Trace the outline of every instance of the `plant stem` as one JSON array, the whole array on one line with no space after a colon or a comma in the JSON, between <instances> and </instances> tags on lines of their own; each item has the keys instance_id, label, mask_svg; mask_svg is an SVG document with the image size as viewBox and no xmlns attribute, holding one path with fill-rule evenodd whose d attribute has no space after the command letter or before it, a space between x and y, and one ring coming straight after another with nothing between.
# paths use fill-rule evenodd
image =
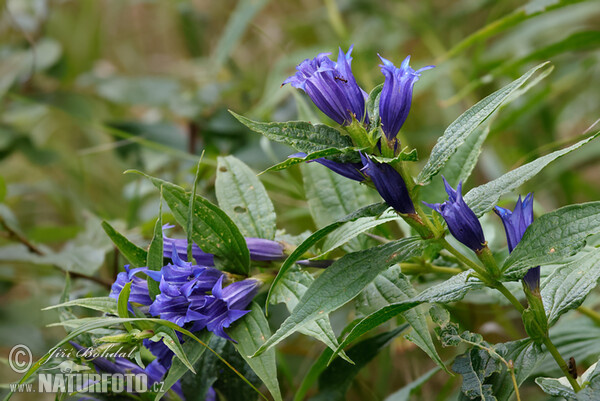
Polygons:
<instances>
[{"instance_id":1,"label":"plant stem","mask_svg":"<svg viewBox=\"0 0 600 401\"><path fill-rule=\"evenodd\" d=\"M486 273L483 267L477 264L469 259L452 246L445 238L441 238L440 241L443 247L453 255L460 261L468 267L472 269L476 272L483 277L486 277Z\"/></svg>"},{"instance_id":2,"label":"plant stem","mask_svg":"<svg viewBox=\"0 0 600 401\"><path fill-rule=\"evenodd\" d=\"M496 282L493 287L495 288L502 293L521 314L523 313L525 309L515 296L501 283L500 282Z\"/></svg>"},{"instance_id":3,"label":"plant stem","mask_svg":"<svg viewBox=\"0 0 600 401\"><path fill-rule=\"evenodd\" d=\"M591 319L594 323L599 324L600 324L600 313L597 312L587 307L581 306L580 305L577 309L578 311Z\"/></svg>"},{"instance_id":4,"label":"plant stem","mask_svg":"<svg viewBox=\"0 0 600 401\"><path fill-rule=\"evenodd\" d=\"M555 360L576 393L582 389L577 382L572 376L568 368L566 363L560 354L558 350L551 341L548 336L544 338L544 344Z\"/></svg>"},{"instance_id":5,"label":"plant stem","mask_svg":"<svg viewBox=\"0 0 600 401\"><path fill-rule=\"evenodd\" d=\"M439 266L428 263L421 264L419 263L401 263L402 272L406 274L421 273L430 273L455 274L461 273L463 271L461 269L453 267Z\"/></svg>"}]
</instances>

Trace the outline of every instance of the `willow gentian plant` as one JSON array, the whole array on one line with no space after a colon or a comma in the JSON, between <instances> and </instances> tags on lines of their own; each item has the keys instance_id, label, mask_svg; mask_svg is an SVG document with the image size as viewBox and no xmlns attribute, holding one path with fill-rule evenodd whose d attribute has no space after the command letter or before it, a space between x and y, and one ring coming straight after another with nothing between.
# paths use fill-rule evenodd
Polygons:
<instances>
[{"instance_id":1,"label":"willow gentian plant","mask_svg":"<svg viewBox=\"0 0 600 401\"><path fill-rule=\"evenodd\" d=\"M583 276L598 281L600 248L585 246L587 237L600 232L600 202L568 206L533 217L533 196L519 198L513 211L497 205L552 161L590 142L595 135L530 162L487 183L464 190L482 146L480 125L498 108L524 92L544 63L468 109L441 135L430 154L420 164L408 134L399 137L413 104L414 86L421 79L441 79L429 66L414 70L407 55L399 68L381 56L383 81L367 94L351 71L352 46L346 53L340 48L335 62L324 52L301 62L293 75L283 82L303 91L333 125L304 121L260 122L232 113L247 128L293 148L296 152L269 171L299 166L318 231L294 237L278 226L274 205L261 181L249 167L233 156L217 158L215 188L218 205L196 193L195 183L189 189L137 172L152 184L184 233L164 235L163 214L160 210L151 241L139 248L105 221L104 228L128 264L118 273L107 298L75 301L105 312L93 326L108 328L109 333L92 331L72 345L77 348L120 345L136 350L133 360L99 359L89 362L99 371L121 372L128 369L167 384L155 395L183 399L227 399L218 379L227 373L239 376L248 390L243 399L255 399L266 390L274 400L283 400L275 348L297 331L327 345L294 397L302 400L317 375L321 399L342 399L354 374L390 340L412 328L409 338L445 372L464 376L460 397L505 400L520 396L519 386L534 373L533 368L550 354L565 376L550 386L548 377L537 380L544 391L590 398L598 384L593 372L585 374L588 382L577 381L577 368L568 351L555 347L551 328L563 314L579 306L595 285L578 286ZM450 304L468 298L471 292L485 288L487 296L479 308L514 308L523 319L515 329L523 337L505 343L491 344L478 334L461 330L452 320ZM498 241L487 242L484 234L498 228L479 219L494 209L501 218L507 236L508 254ZM347 305L356 308L341 335L332 328L328 315ZM429 316L443 347L462 346L451 364L442 359L429 331ZM269 305L283 303L289 314L269 322ZM523 281L528 308L521 303L522 295L510 283ZM358 204L357 193L378 201L371 204ZM218 355L220 369L210 370ZM540 266L549 276L540 280ZM385 223L389 229L373 231ZM235 357L236 368L227 360Z\"/></svg>"}]
</instances>

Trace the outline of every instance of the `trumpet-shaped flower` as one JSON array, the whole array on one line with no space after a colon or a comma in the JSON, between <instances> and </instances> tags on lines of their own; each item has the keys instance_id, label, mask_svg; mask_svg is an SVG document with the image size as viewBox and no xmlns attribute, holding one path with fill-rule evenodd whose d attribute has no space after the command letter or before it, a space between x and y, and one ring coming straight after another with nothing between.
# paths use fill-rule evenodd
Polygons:
<instances>
[{"instance_id":1,"label":"trumpet-shaped flower","mask_svg":"<svg viewBox=\"0 0 600 401\"><path fill-rule=\"evenodd\" d=\"M360 171L371 179L377 190L384 200L399 213L408 214L414 214L415 210L414 206L405 183L402 177L394 168L387 164L374 162L368 155L361 154L364 167Z\"/></svg>"},{"instance_id":2,"label":"trumpet-shaped flower","mask_svg":"<svg viewBox=\"0 0 600 401\"><path fill-rule=\"evenodd\" d=\"M471 249L477 252L482 250L486 245L482 227L477 217L464 201L462 195L462 182L459 183L456 191L449 185L445 178L443 178L446 191L449 197L448 201L441 204L432 204L424 203L441 214L448 226L450 233L459 241Z\"/></svg>"},{"instance_id":3,"label":"trumpet-shaped flower","mask_svg":"<svg viewBox=\"0 0 600 401\"><path fill-rule=\"evenodd\" d=\"M337 62L334 62L327 57L332 53L320 53L314 58L305 60L297 66L297 72L285 80L283 84L290 84L294 87L302 90L307 93L316 106L324 113L339 124L344 125L350 124L354 118L360 121L364 118L368 124L368 117L365 111L365 101L367 94L358 86L351 69L351 59L352 45L345 55L340 47Z\"/></svg>"},{"instance_id":4,"label":"trumpet-shaped flower","mask_svg":"<svg viewBox=\"0 0 600 401\"><path fill-rule=\"evenodd\" d=\"M495 207L495 211L502 221L506 232L508 248L510 253L515 248L522 238L527 228L533 221L533 194L529 193L523 200L519 197L513 211L497 206ZM523 280L530 290L535 291L539 291L540 279L540 267L538 266L528 270Z\"/></svg>"},{"instance_id":5,"label":"trumpet-shaped flower","mask_svg":"<svg viewBox=\"0 0 600 401\"><path fill-rule=\"evenodd\" d=\"M408 116L411 106L414 84L418 81L422 71L434 68L434 66L426 66L416 71L409 66L410 56L406 57L399 68L395 67L391 61L379 56L383 64L380 66L385 78L384 84L380 95L379 110L383 131L388 141L392 141L397 135Z\"/></svg>"}]
</instances>

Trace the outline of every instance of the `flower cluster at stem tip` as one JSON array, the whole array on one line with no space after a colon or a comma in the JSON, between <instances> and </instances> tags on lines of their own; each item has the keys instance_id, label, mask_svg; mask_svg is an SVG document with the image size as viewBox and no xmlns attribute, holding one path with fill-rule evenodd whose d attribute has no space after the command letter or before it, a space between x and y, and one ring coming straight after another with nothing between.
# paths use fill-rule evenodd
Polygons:
<instances>
[{"instance_id":1,"label":"flower cluster at stem tip","mask_svg":"<svg viewBox=\"0 0 600 401\"><path fill-rule=\"evenodd\" d=\"M364 150L357 152L361 161L347 162L323 157L307 161L320 163L336 173L349 179L372 184L386 203L402 215L407 215L424 225L420 216L416 218L417 214L413 201L414 195L407 183L407 177L402 175L397 161L386 163L376 160L375 152L384 155L383 147L393 150L393 155L397 155L399 143L397 136L408 116L412 102L413 88L423 72L435 66L427 66L415 71L409 64L410 56L406 57L398 69L391 61L379 56L382 62L380 66L385 79L379 95L378 115L369 116L366 105L369 95L359 87L351 69L352 45L346 54L339 48L337 63L329 59L330 53L320 53L315 58L302 61L296 68L297 72L283 82L304 91L321 111L344 128L359 121L363 128L381 128L382 135L376 136L377 142L369 154ZM443 177L445 189L448 195L447 202L433 204L422 202L436 211L443 217L451 234L459 241L482 257L489 252L482 227L477 217L464 200L462 194L462 181L455 190ZM532 203L534 198L529 194L522 202L520 197L514 211L496 207L496 211L504 223L510 252L514 248L533 219ZM530 269L523 282L532 290L539 290L539 267ZM296 153L289 157L306 157L307 153ZM364 136L370 133L363 129Z\"/></svg>"}]
</instances>

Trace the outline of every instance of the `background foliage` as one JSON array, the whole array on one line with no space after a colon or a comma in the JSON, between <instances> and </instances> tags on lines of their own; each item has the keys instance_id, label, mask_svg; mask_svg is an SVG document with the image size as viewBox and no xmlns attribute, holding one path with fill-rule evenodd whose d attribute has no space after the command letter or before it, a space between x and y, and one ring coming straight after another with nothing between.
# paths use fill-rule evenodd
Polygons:
<instances>
[{"instance_id":1,"label":"background foliage","mask_svg":"<svg viewBox=\"0 0 600 401\"><path fill-rule=\"evenodd\" d=\"M312 0L281 2L264 0L183 1L3 0L0 23L0 214L3 224L0 241L0 346L5 358L13 344L26 343L39 357L64 336L64 329L44 326L58 320L58 312L40 310L59 301L64 287L64 270L75 272L70 297L102 296L124 263L99 225L105 219L144 247L152 236L159 198L150 181L121 173L131 167L191 188L198 156L205 151L197 192L213 200L218 155L234 154L258 172L285 159L290 150L249 132L227 112L228 108L253 119L281 121L298 118L315 122L325 119L302 94L280 85L298 62L317 53L355 45L353 71L362 86L369 89L382 81L376 53L398 63L409 53L413 67L436 64L417 84L411 112L400 139L426 156L447 125L471 105L547 59L555 66L551 75L503 109L493 118L480 160L465 189L483 184L522 164L576 141L599 117L600 5L594 1L533 1L524 5L518 1L417 1L391 2ZM322 166L311 165L260 175L276 208L277 226L293 236L320 228L376 199L371 192L331 200L340 213L324 212L313 194L328 183ZM600 142L596 141L557 161L524 185L521 192L535 191L537 214L568 204L600 199ZM399 336L348 383L350 399L380 399L431 370L436 365L411 343ZM451 305L463 328L482 334L491 344L523 337L519 316L501 303L475 309L488 293ZM599 350L600 329L577 312L554 329L559 350L573 353L582 367L588 367ZM301 335L277 349L283 395L293 394L323 345ZM423 386L419 400L446 399L458 389L460 378L433 371L433 378ZM505 240L498 220L489 216L483 221L488 241L501 247ZM537 385L529 383L522 388L523 399L545 399ZM344 326L348 311L343 309L330 316L337 335ZM271 327L278 327L286 314L284 307L273 307ZM551 377L560 375L550 359L538 369ZM7 366L0 365L2 383L18 379ZM584 304L593 309L600 300L594 293ZM573 342L573 333L583 333L589 340ZM442 360L453 352L441 349Z\"/></svg>"}]
</instances>

